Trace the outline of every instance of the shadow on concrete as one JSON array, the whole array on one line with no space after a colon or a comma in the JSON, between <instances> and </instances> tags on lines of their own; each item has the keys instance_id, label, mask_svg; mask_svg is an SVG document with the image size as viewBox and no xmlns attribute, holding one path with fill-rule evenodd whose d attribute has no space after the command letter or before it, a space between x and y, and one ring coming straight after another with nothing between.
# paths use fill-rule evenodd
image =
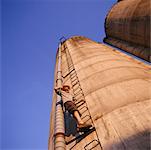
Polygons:
<instances>
[{"instance_id":1,"label":"shadow on concrete","mask_svg":"<svg viewBox=\"0 0 151 150\"><path fill-rule=\"evenodd\" d=\"M68 138L70 135L74 136L78 133L77 130L77 125L76 120L71 116L73 115L69 114L66 110L64 114L65 120L65 134Z\"/></svg>"},{"instance_id":2,"label":"shadow on concrete","mask_svg":"<svg viewBox=\"0 0 151 150\"><path fill-rule=\"evenodd\" d=\"M114 143L109 146L108 146L107 150L151 150L151 130L148 129L148 130L141 132L138 133L134 135L124 139L122 139L122 142L116 143Z\"/></svg>"}]
</instances>

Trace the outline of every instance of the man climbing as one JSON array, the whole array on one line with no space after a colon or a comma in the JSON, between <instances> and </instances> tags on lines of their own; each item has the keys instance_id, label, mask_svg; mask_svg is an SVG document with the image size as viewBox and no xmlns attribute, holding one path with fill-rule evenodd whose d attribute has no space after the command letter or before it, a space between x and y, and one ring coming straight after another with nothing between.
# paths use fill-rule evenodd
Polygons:
<instances>
[{"instance_id":1,"label":"man climbing","mask_svg":"<svg viewBox=\"0 0 151 150\"><path fill-rule=\"evenodd\" d=\"M75 118L77 123L77 127L79 131L83 131L87 130L91 127L93 126L90 124L84 123L81 118L81 115L76 106L73 100L74 97L73 96L70 91L70 86L68 85L63 85L63 87L61 89L57 87L55 87L55 91L58 95L62 96L62 100L64 104L65 109L71 114L72 114L74 118Z\"/></svg>"}]
</instances>

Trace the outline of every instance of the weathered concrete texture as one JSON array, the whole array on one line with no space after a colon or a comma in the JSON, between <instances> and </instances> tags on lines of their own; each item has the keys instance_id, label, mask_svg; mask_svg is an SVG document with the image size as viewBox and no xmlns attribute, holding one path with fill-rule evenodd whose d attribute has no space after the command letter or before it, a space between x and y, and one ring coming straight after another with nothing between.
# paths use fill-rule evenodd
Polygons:
<instances>
[{"instance_id":1,"label":"weathered concrete texture","mask_svg":"<svg viewBox=\"0 0 151 150\"><path fill-rule=\"evenodd\" d=\"M150 43L150 21L151 13L150 0L122 0L115 4L109 12L106 18L105 25L106 37L104 40L105 42L124 50L142 58L148 61L149 61L150 57L150 52L151 48Z\"/></svg>"},{"instance_id":2,"label":"weathered concrete texture","mask_svg":"<svg viewBox=\"0 0 151 150\"><path fill-rule=\"evenodd\" d=\"M150 66L149 66L114 49L103 44L99 44L88 39L87 38L75 36L67 40L65 43L71 55L84 95L92 118L94 122L99 139L104 150L149 150L149 146L151 123L151 104L150 91L149 91L151 79ZM84 146L95 138L97 133L93 132L74 146L73 150L84 150ZM62 68L64 79L64 83L71 85L70 76L65 76L68 72L66 58L66 56L63 52L63 58ZM53 135L53 121L54 109L52 109L52 115L51 130ZM69 141L73 138L74 134L66 136L66 141ZM67 150L71 148L75 144L76 140L75 142L70 144L66 146ZM74 129L74 124L67 125L66 128L71 128L68 130ZM100 150L100 147L95 147L94 150ZM53 143L51 138L49 143ZM70 121L66 117L66 121Z\"/></svg>"}]
</instances>

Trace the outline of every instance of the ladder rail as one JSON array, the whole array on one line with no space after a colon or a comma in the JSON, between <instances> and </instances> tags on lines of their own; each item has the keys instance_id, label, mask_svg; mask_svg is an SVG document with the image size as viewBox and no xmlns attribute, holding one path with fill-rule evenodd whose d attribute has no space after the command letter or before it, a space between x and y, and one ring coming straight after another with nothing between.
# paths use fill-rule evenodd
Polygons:
<instances>
[{"instance_id":1,"label":"ladder rail","mask_svg":"<svg viewBox=\"0 0 151 150\"><path fill-rule=\"evenodd\" d=\"M70 72L71 67L74 71L70 75L70 77L72 86L73 92L75 98L79 95L81 94L81 96L79 97L83 98L84 102L82 105L85 104L86 106L83 106L87 108L86 111L88 112L88 115L82 116L81 119L83 119L87 117L88 117L85 122L89 121L90 120L93 126L94 127L95 127L94 124L93 120L90 114L88 107L87 107L87 103L86 103L84 94L80 84L76 70L75 70L73 62L69 51L66 45L66 43L64 43L65 47L64 45L65 49L66 57L67 60L68 70ZM97 140L95 139L90 142L87 144L86 145L84 148L84 150L86 146L91 144L91 142L92 144L94 140L99 142L98 143L97 145L100 145L101 150L102 148L101 143L100 143L98 135L96 131L95 129L95 131ZM73 82L77 82L75 83L78 84L78 88L74 89ZM78 93L77 91L78 89Z\"/></svg>"}]
</instances>

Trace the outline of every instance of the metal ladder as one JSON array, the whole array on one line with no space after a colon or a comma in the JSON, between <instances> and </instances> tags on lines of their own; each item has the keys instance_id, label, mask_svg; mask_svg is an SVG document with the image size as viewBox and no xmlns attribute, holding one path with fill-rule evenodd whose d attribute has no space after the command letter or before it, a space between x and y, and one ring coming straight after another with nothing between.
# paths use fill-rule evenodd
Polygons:
<instances>
[{"instance_id":1,"label":"metal ladder","mask_svg":"<svg viewBox=\"0 0 151 150\"><path fill-rule=\"evenodd\" d=\"M93 131L96 132L96 139L94 139L85 145L84 148L86 150L90 150L94 148L99 145L100 147L100 149L102 149L97 133L95 129L93 121L86 103L84 94L79 81L78 76L73 63L70 53L65 43L63 43L67 40L63 37L64 38L61 38L60 42L63 44L65 53L66 53L66 58L68 66L68 74L66 75L70 75L70 78L72 86L74 97L74 102L76 105L78 109L81 114L81 119L85 122L89 122L93 127Z\"/></svg>"}]
</instances>

